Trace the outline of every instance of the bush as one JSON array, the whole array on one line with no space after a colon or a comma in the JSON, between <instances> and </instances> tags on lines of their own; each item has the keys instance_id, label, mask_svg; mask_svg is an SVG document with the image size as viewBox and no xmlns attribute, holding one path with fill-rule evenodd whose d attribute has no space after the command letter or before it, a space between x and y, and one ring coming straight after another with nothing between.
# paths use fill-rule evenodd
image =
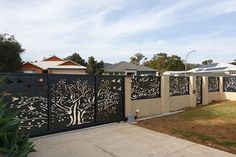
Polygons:
<instances>
[{"instance_id":1,"label":"bush","mask_svg":"<svg viewBox=\"0 0 236 157\"><path fill-rule=\"evenodd\" d=\"M29 133L21 130L19 130L20 125L20 121L14 117L17 115L16 112L17 111L9 110L6 105L3 101L1 94L0 96L0 156L11 157L24 157L28 156L29 153L35 151L34 148L33 142L29 141Z\"/></svg>"}]
</instances>

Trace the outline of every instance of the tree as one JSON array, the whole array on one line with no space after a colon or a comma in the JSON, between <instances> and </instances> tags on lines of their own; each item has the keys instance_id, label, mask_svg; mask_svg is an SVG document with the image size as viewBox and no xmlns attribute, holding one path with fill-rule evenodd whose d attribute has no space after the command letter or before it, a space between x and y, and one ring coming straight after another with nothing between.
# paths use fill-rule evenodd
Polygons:
<instances>
[{"instance_id":1,"label":"tree","mask_svg":"<svg viewBox=\"0 0 236 157\"><path fill-rule=\"evenodd\" d=\"M170 71L179 71L184 70L185 66L182 60L180 59L182 58L176 55L171 55L173 56L168 57L167 64L167 69Z\"/></svg>"},{"instance_id":2,"label":"tree","mask_svg":"<svg viewBox=\"0 0 236 157\"><path fill-rule=\"evenodd\" d=\"M184 70L184 66L183 62L180 57L175 55L169 56L165 53L156 53L151 60L145 62L144 65L145 65L154 69L157 69L161 74L166 71L177 71Z\"/></svg>"},{"instance_id":3,"label":"tree","mask_svg":"<svg viewBox=\"0 0 236 157\"><path fill-rule=\"evenodd\" d=\"M90 74L102 74L103 72L104 65L103 61L97 62L99 61L95 60L95 58L91 56L92 57L89 57L87 64L87 73Z\"/></svg>"},{"instance_id":4,"label":"tree","mask_svg":"<svg viewBox=\"0 0 236 157\"><path fill-rule=\"evenodd\" d=\"M192 68L197 68L202 66L202 64L188 63L187 64L187 70L194 69Z\"/></svg>"},{"instance_id":5,"label":"tree","mask_svg":"<svg viewBox=\"0 0 236 157\"><path fill-rule=\"evenodd\" d=\"M15 38L14 36L10 36L7 34L0 34L0 72L16 72L20 67L22 63L22 60L20 55L24 52L24 50L21 45Z\"/></svg>"},{"instance_id":6,"label":"tree","mask_svg":"<svg viewBox=\"0 0 236 157\"><path fill-rule=\"evenodd\" d=\"M130 62L137 65L140 65L140 63L144 58L145 60L145 56L141 53L135 53L137 54L133 54L135 55L130 57Z\"/></svg>"},{"instance_id":7,"label":"tree","mask_svg":"<svg viewBox=\"0 0 236 157\"><path fill-rule=\"evenodd\" d=\"M72 55L65 58L65 59L74 61L75 62L81 65L86 66L87 63L86 62L78 53L76 53L72 54Z\"/></svg>"},{"instance_id":8,"label":"tree","mask_svg":"<svg viewBox=\"0 0 236 157\"><path fill-rule=\"evenodd\" d=\"M215 62L211 59L207 60L202 61L202 65L206 65L214 63Z\"/></svg>"}]
</instances>

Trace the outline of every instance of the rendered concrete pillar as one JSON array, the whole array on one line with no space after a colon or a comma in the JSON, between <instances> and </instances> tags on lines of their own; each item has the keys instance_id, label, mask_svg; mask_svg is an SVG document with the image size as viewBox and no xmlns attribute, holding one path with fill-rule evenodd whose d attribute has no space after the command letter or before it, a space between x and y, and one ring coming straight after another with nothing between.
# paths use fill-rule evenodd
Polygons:
<instances>
[{"instance_id":1,"label":"rendered concrete pillar","mask_svg":"<svg viewBox=\"0 0 236 157\"><path fill-rule=\"evenodd\" d=\"M202 105L207 105L209 103L208 100L208 77L207 76L203 76L202 79L202 84L203 82L202 86L203 84L202 89Z\"/></svg>"},{"instance_id":2,"label":"rendered concrete pillar","mask_svg":"<svg viewBox=\"0 0 236 157\"><path fill-rule=\"evenodd\" d=\"M189 106L191 107L195 107L196 105L196 97L197 99L196 92L196 76L190 76L189 79L189 95L190 93Z\"/></svg>"},{"instance_id":3,"label":"rendered concrete pillar","mask_svg":"<svg viewBox=\"0 0 236 157\"><path fill-rule=\"evenodd\" d=\"M162 106L162 114L169 113L170 109L169 98L170 98L169 91L169 76L162 76L161 79L161 90Z\"/></svg>"},{"instance_id":4,"label":"rendered concrete pillar","mask_svg":"<svg viewBox=\"0 0 236 157\"><path fill-rule=\"evenodd\" d=\"M223 89L223 76L218 77L220 78L219 86L220 90L220 100L225 100L226 99L225 96Z\"/></svg>"},{"instance_id":5,"label":"rendered concrete pillar","mask_svg":"<svg viewBox=\"0 0 236 157\"><path fill-rule=\"evenodd\" d=\"M125 117L126 117L131 114L132 114L132 110L131 99L131 77L129 76L125 76L125 80L124 78L125 84L125 92L124 90L125 94Z\"/></svg>"}]
</instances>

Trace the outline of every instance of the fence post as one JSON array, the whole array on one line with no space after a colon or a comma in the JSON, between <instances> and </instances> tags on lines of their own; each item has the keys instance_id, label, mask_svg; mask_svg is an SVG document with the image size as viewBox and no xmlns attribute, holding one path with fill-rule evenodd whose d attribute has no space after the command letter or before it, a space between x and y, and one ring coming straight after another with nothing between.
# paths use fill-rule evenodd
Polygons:
<instances>
[{"instance_id":1,"label":"fence post","mask_svg":"<svg viewBox=\"0 0 236 157\"><path fill-rule=\"evenodd\" d=\"M208 76L203 76L202 79L202 86L203 84L202 89L202 105L207 105L208 103Z\"/></svg>"},{"instance_id":2,"label":"fence post","mask_svg":"<svg viewBox=\"0 0 236 157\"><path fill-rule=\"evenodd\" d=\"M130 76L126 76L124 77L125 85L125 91L124 89L125 95L125 102L124 100L125 104L125 117L126 117L131 114L132 114L132 110L131 99L131 78Z\"/></svg>"},{"instance_id":3,"label":"fence post","mask_svg":"<svg viewBox=\"0 0 236 157\"><path fill-rule=\"evenodd\" d=\"M169 76L161 76L161 91L162 107L162 114L169 113L170 109L169 98L170 97L169 92Z\"/></svg>"},{"instance_id":4,"label":"fence post","mask_svg":"<svg viewBox=\"0 0 236 157\"><path fill-rule=\"evenodd\" d=\"M189 91L190 97L189 106L191 107L195 107L196 105L196 76L190 76L189 79Z\"/></svg>"}]
</instances>

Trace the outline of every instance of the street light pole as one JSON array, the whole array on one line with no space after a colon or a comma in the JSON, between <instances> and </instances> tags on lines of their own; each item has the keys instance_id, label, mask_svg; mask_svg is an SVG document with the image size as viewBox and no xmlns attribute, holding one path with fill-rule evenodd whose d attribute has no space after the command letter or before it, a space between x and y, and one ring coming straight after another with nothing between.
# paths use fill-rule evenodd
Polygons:
<instances>
[{"instance_id":1,"label":"street light pole","mask_svg":"<svg viewBox=\"0 0 236 157\"><path fill-rule=\"evenodd\" d=\"M188 53L186 56L185 61L185 78L187 75L186 73L187 69L187 60L190 54L194 52L196 52L196 50L192 50L189 52Z\"/></svg>"}]
</instances>

